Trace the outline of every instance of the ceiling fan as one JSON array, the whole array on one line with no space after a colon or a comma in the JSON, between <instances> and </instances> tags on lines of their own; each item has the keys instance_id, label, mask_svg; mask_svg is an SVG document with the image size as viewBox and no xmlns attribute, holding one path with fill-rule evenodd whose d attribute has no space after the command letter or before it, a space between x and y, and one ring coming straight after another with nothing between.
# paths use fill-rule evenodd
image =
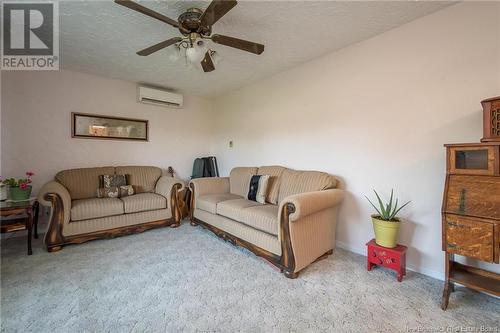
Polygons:
<instances>
[{"instance_id":1,"label":"ceiling fan","mask_svg":"<svg viewBox=\"0 0 500 333\"><path fill-rule=\"evenodd\" d=\"M174 37L137 52L141 56L146 56L151 54L164 48L175 44L179 51L181 47L186 48L186 56L192 61L200 61L204 72L212 72L215 68L213 58L216 52L207 48L203 41L205 38L215 43L228 46L259 55L264 51L264 45L232 37L216 34L211 35L212 29L212 25L220 19L236 5L238 1L232 0L213 0L204 12L197 8L192 8L183 13L179 16L177 21L170 18L130 0L115 0L115 3L149 16L168 24L178 29L184 37ZM204 52L200 56L200 50Z\"/></svg>"}]
</instances>

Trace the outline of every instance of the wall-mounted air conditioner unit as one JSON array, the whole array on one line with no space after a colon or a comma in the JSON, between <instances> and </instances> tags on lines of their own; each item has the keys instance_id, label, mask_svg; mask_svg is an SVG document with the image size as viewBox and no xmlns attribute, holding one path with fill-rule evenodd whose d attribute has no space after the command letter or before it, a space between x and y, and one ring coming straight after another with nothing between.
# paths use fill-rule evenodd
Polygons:
<instances>
[{"instance_id":1,"label":"wall-mounted air conditioner unit","mask_svg":"<svg viewBox=\"0 0 500 333\"><path fill-rule=\"evenodd\" d=\"M183 106L183 95L174 93L156 88L146 86L138 85L138 101L142 103L151 104L155 105L168 107L179 108Z\"/></svg>"}]
</instances>

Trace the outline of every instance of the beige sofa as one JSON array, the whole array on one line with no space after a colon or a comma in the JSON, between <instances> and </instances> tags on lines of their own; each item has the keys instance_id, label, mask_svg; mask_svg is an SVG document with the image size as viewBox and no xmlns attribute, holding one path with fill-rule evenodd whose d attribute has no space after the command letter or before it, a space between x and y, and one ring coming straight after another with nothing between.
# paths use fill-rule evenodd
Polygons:
<instances>
[{"instance_id":1,"label":"beige sofa","mask_svg":"<svg viewBox=\"0 0 500 333\"><path fill-rule=\"evenodd\" d=\"M152 228L164 226L178 226L180 222L180 216L177 193L183 186L182 181L168 176L163 176L160 168L149 166L120 166L114 167L83 168L61 171L55 176L55 180L44 185L37 196L40 204L52 207L49 225L44 241L49 252L60 250L63 245L74 243L80 243L95 239L113 237L136 232L141 232ZM108 175L110 174L126 174L136 190L137 194L121 198L97 198L97 190L99 186L99 175Z\"/></svg>"},{"instance_id":2,"label":"beige sofa","mask_svg":"<svg viewBox=\"0 0 500 333\"><path fill-rule=\"evenodd\" d=\"M335 189L338 181L332 176L323 172L311 171L297 171L278 166L240 167L232 170L229 177L215 178L203 178L192 180L190 186L192 192L191 201L191 225L200 225L232 243L246 248L274 264L289 278L295 278L301 270L313 262L332 253L334 247L337 210L343 196L343 190ZM262 204L246 199L251 177L256 174L263 175L271 175L270 182L266 196L266 204Z\"/></svg>"}]
</instances>

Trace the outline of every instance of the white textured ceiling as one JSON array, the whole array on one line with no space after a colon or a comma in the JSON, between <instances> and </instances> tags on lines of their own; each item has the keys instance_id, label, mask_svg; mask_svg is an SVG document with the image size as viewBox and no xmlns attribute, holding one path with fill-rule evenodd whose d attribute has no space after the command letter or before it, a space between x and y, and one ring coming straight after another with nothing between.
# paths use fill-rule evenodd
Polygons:
<instances>
[{"instance_id":1,"label":"white textured ceiling","mask_svg":"<svg viewBox=\"0 0 500 333\"><path fill-rule=\"evenodd\" d=\"M171 37L181 35L176 29L164 23L118 5L111 1L65 1L60 3L61 63L62 68L97 74L114 78L159 85L190 94L207 97L215 97L343 47L371 37L447 6L451 2L396 2L374 1L355 2L351 1L242 1L213 26L213 33L224 34L265 44L265 52L260 56L216 44L211 47L222 55L223 60L212 73L207 73L186 67L182 58L174 62L168 59L169 50L165 49L146 57L136 56L137 51ZM185 10L192 7L207 8L209 1L140 1L141 4L175 19Z\"/></svg>"}]
</instances>

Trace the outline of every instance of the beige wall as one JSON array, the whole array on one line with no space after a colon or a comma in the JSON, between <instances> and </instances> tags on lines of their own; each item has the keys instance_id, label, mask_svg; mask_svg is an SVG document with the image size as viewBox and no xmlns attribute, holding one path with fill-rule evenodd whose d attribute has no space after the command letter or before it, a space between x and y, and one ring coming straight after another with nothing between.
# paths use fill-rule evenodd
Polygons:
<instances>
[{"instance_id":1,"label":"beige wall","mask_svg":"<svg viewBox=\"0 0 500 333\"><path fill-rule=\"evenodd\" d=\"M185 107L181 109L173 109L136 103L136 84L80 73L68 71L24 72L2 72L1 157L2 176L22 176L26 170L33 170L36 174L34 181L35 191L45 182L53 178L58 170L77 167L130 164L135 165L154 165L165 169L171 165L184 180L190 177L194 157L209 154L210 146L203 144L210 135L211 102L200 98L185 96ZM70 123L71 112L80 112L145 119L149 120L150 142L93 140L71 138Z\"/></svg>"},{"instance_id":2,"label":"beige wall","mask_svg":"<svg viewBox=\"0 0 500 333\"><path fill-rule=\"evenodd\" d=\"M436 277L442 277L442 265L440 212L445 173L445 158L444 143L459 142L478 142L482 135L481 100L488 97L500 95L500 3L461 3L368 40L310 62L217 99L214 105L217 126L214 150L220 162L223 174L227 174L233 166L279 164L299 169L323 170L341 177L346 184L347 198L343 205L337 235L338 245L365 254L365 244L373 235L369 217L372 210L363 195L371 195L372 187L387 195L393 187L401 200L412 200L411 205L401 215L406 219L399 241L409 246L409 267ZM234 148L228 148L228 140L234 140Z\"/></svg>"}]
</instances>

